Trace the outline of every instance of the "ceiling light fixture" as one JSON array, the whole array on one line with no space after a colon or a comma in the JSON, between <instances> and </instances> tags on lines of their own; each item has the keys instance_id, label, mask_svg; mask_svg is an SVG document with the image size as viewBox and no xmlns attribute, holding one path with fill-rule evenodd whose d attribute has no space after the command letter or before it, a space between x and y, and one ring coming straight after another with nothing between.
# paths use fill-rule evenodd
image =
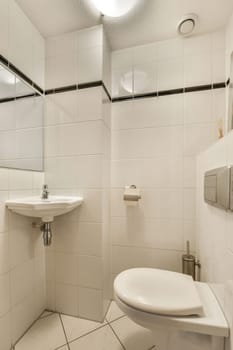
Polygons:
<instances>
[{"instance_id":1,"label":"ceiling light fixture","mask_svg":"<svg viewBox=\"0 0 233 350\"><path fill-rule=\"evenodd\" d=\"M137 6L140 1L141 0L91 0L94 5L103 15L111 17L119 17L123 16L132 10Z\"/></svg>"}]
</instances>

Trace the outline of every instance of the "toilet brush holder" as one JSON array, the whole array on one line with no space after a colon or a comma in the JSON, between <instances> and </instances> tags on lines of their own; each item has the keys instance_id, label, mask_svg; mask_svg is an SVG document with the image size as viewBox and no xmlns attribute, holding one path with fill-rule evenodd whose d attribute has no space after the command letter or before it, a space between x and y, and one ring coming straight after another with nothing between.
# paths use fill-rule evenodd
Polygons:
<instances>
[{"instance_id":1,"label":"toilet brush holder","mask_svg":"<svg viewBox=\"0 0 233 350\"><path fill-rule=\"evenodd\" d=\"M186 254L182 255L182 273L185 274L192 276L193 280L198 281L200 280L200 268L201 266L199 261L196 261L196 259L194 255L190 254L190 244L188 240L187 243L187 250Z\"/></svg>"}]
</instances>

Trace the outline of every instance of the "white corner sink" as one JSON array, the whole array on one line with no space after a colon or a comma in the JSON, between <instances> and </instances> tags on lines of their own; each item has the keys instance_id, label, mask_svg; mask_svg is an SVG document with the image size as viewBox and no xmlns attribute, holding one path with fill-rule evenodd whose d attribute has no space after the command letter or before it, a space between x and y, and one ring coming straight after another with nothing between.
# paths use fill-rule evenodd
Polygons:
<instances>
[{"instance_id":1,"label":"white corner sink","mask_svg":"<svg viewBox=\"0 0 233 350\"><path fill-rule=\"evenodd\" d=\"M60 215L65 214L71 211L75 208L81 205L83 201L83 197L69 196L51 196L47 199L42 199L38 197L32 197L22 198L7 200L6 203L7 208L18 214L31 217L39 217L44 222L49 222L53 221L54 217Z\"/></svg>"}]
</instances>

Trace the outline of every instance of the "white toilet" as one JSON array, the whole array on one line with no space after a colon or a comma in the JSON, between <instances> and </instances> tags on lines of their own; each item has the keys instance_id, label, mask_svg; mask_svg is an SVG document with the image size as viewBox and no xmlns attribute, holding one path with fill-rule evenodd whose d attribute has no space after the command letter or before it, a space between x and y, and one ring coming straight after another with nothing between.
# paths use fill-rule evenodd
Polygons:
<instances>
[{"instance_id":1,"label":"white toilet","mask_svg":"<svg viewBox=\"0 0 233 350\"><path fill-rule=\"evenodd\" d=\"M131 319L136 323L150 330L154 333L155 339L156 350L224 350L224 338L229 336L229 327L222 311L217 301L208 284L199 282L194 282L191 276L169 271L149 268L136 268L124 271L117 276L114 282L114 295L116 302L122 311Z\"/></svg>"}]
</instances>

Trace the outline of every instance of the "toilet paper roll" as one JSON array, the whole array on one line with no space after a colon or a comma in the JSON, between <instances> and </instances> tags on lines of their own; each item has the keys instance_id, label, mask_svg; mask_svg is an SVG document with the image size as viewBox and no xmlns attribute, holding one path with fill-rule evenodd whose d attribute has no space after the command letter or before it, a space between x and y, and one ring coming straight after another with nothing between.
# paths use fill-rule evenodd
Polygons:
<instances>
[{"instance_id":1,"label":"toilet paper roll","mask_svg":"<svg viewBox=\"0 0 233 350\"><path fill-rule=\"evenodd\" d=\"M140 198L141 198L140 191L135 185L130 185L132 186L126 186L125 189L123 198L126 204L130 206L136 206Z\"/></svg>"}]
</instances>

